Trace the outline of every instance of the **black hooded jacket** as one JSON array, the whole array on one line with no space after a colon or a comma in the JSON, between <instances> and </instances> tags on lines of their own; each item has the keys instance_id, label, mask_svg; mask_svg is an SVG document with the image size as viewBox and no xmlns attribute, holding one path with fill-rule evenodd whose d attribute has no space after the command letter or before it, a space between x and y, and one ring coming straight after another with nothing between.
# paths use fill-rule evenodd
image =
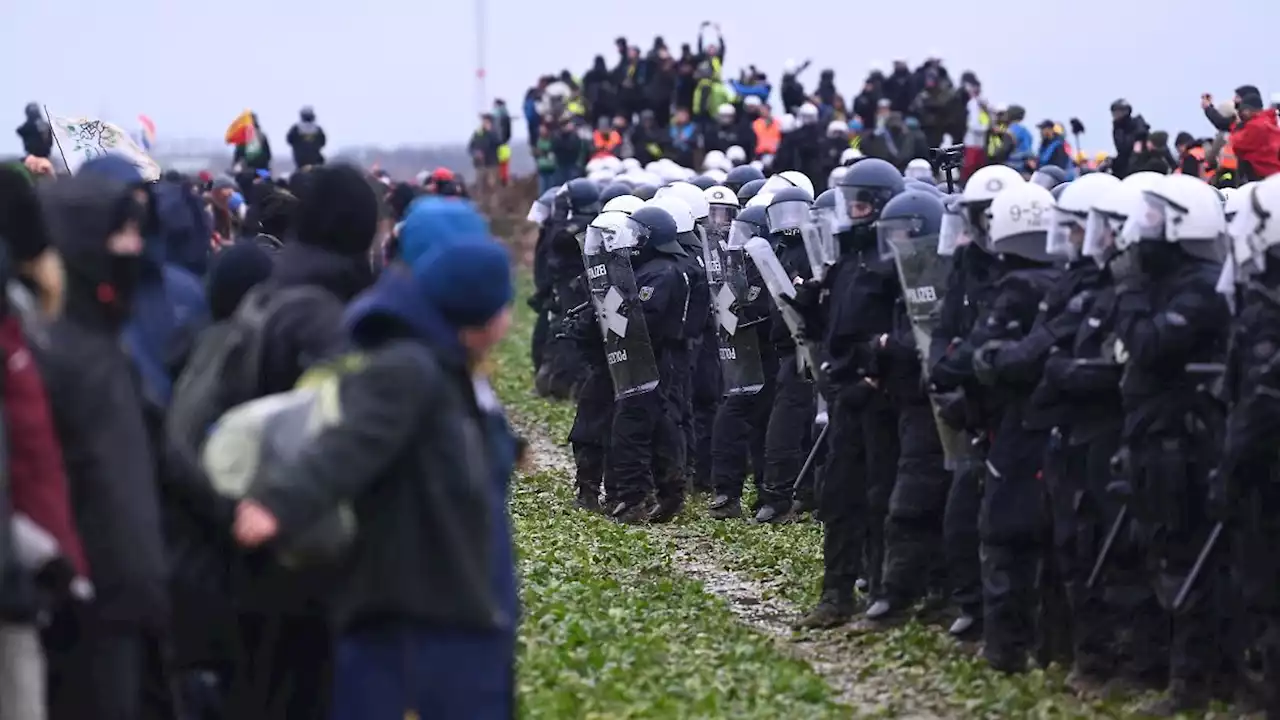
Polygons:
<instances>
[{"instance_id":1,"label":"black hooded jacket","mask_svg":"<svg viewBox=\"0 0 1280 720\"><path fill-rule=\"evenodd\" d=\"M120 224L120 209L132 186L100 176L80 176L50 185L42 198L52 238L62 253L67 270L65 314L49 329L49 343L40 360L58 435L61 440L74 517L85 548L95 588L94 614L100 622L122 628L159 630L165 626L169 612L164 547L153 453L139 388L130 359L122 349L120 335L128 307L122 274L112 273L118 262L106 252L106 239ZM122 293L109 305L102 302L112 287Z\"/></svg>"},{"instance_id":2,"label":"black hooded jacket","mask_svg":"<svg viewBox=\"0 0 1280 720\"><path fill-rule=\"evenodd\" d=\"M308 182L299 188L299 204L294 237L280 252L268 285L272 288L315 286L328 291L332 299L297 301L286 306L267 325L260 389L263 394L281 392L291 389L304 370L317 361L330 357L346 347L342 321L345 304L373 282L369 252L376 230L378 211L377 200L371 188L358 170L344 165L327 165L309 174Z\"/></svg>"}]
</instances>

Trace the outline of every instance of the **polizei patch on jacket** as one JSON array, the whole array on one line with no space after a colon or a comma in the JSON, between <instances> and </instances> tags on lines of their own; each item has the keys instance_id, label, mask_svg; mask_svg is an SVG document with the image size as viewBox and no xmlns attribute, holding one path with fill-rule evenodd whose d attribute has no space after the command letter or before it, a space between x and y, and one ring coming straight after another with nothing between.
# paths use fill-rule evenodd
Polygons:
<instances>
[{"instance_id":1,"label":"polizei patch on jacket","mask_svg":"<svg viewBox=\"0 0 1280 720\"><path fill-rule=\"evenodd\" d=\"M748 302L755 301L759 297L760 291L760 287L756 286L752 286L748 288L747 298Z\"/></svg>"},{"instance_id":2,"label":"polizei patch on jacket","mask_svg":"<svg viewBox=\"0 0 1280 720\"><path fill-rule=\"evenodd\" d=\"M648 301L653 295L654 291L654 287L650 286L642 286L638 292L638 296L641 302Z\"/></svg>"}]
</instances>

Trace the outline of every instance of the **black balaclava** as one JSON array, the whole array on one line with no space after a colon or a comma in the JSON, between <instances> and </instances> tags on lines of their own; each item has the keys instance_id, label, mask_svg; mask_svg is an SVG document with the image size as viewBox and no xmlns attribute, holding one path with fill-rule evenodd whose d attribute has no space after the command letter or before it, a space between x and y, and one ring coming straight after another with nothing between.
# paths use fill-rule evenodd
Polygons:
<instances>
[{"instance_id":1,"label":"black balaclava","mask_svg":"<svg viewBox=\"0 0 1280 720\"><path fill-rule=\"evenodd\" d=\"M66 271L66 317L89 326L117 329L127 321L142 274L144 259L141 255L127 256L114 255L108 252L107 239L132 220L144 227L149 218L149 209L135 197L136 187L116 179L99 175L81 175L57 182L45 190L45 208L51 236L62 254Z\"/></svg>"},{"instance_id":2,"label":"black balaclava","mask_svg":"<svg viewBox=\"0 0 1280 720\"><path fill-rule=\"evenodd\" d=\"M336 164L322 166L306 174L308 176L298 189L298 204L294 235L300 243L326 250L339 255L350 256L361 255L368 252L376 232L379 214L378 201L371 187L359 170L348 165Z\"/></svg>"}]
</instances>

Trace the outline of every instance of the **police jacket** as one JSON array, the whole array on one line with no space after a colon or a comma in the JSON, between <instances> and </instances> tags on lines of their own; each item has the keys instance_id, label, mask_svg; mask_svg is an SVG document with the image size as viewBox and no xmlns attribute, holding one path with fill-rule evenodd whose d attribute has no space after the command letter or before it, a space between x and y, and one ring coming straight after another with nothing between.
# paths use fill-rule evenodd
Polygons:
<instances>
[{"instance_id":1,"label":"police jacket","mask_svg":"<svg viewBox=\"0 0 1280 720\"><path fill-rule=\"evenodd\" d=\"M830 271L828 305L824 344L830 363L829 377L835 384L867 377L879 377L889 370L880 366L882 360L887 363L891 356L880 356L877 350L879 337L893 330L896 304L901 296L900 285L892 260L881 259L874 237L854 240L855 245L845 252Z\"/></svg>"},{"instance_id":2,"label":"police jacket","mask_svg":"<svg viewBox=\"0 0 1280 720\"><path fill-rule=\"evenodd\" d=\"M1202 396L1196 388L1204 379L1191 376L1185 369L1189 363L1210 362L1222 357L1229 324L1229 313L1225 300L1215 289L1219 269L1216 264L1184 256L1178 266L1163 276L1117 287L1116 358L1124 367L1121 382L1121 390L1125 412L1124 436L1128 438L1139 433L1184 427L1184 417Z\"/></svg>"}]
</instances>

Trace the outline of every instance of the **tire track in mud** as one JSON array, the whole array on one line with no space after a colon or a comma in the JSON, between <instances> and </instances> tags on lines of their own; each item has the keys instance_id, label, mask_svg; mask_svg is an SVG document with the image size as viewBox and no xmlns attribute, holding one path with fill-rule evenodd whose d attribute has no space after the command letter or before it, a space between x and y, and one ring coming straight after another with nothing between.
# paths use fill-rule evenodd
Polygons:
<instances>
[{"instance_id":1,"label":"tire track in mud","mask_svg":"<svg viewBox=\"0 0 1280 720\"><path fill-rule=\"evenodd\" d=\"M798 634L789 625L801 613L800 609L771 593L768 584L751 579L729 568L717 541L690 532L678 525L647 526L648 531L669 539L676 548L671 562L684 574L702 583L705 591L722 599L741 623L772 639L781 652L807 663L831 687L836 701L849 707L857 717L890 717L908 720L932 720L957 716L955 710L942 699L925 698L913 693L909 682L904 682L882 667L875 667L866 649L853 645L857 635L846 629ZM534 471L550 471L572 482L575 465L567 449L552 442L538 425L513 416L513 422L529 443L529 460ZM576 512L572 507L563 511Z\"/></svg>"}]
</instances>

